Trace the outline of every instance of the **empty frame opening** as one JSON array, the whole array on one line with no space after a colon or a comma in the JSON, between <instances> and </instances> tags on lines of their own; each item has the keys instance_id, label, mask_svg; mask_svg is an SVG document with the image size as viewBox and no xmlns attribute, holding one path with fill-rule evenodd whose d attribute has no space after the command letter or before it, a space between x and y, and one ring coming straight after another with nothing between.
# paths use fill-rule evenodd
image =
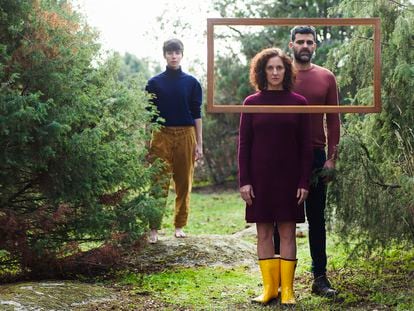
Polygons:
<instances>
[{"instance_id":1,"label":"empty frame opening","mask_svg":"<svg viewBox=\"0 0 414 311\"><path fill-rule=\"evenodd\" d=\"M379 112L381 107L380 89L381 85L380 70L380 20L376 18L321 19L317 18L305 19L264 19L218 18L208 19L207 44L208 48L207 73L207 112L293 112L314 113L343 112L364 113ZM317 104L305 106L273 106L264 104L252 107L241 106L244 98L255 91L250 85L248 80L250 59L258 52L264 48L271 47L278 47L284 50L288 55L292 56L288 46L290 30L294 25L311 25L316 28L318 45L312 62L316 64L324 64L328 58L328 50L334 45L338 46L352 42L364 50L366 63L373 67L373 72L360 72L369 86L362 90L339 89L339 105L333 105ZM336 68L343 66L353 56L352 54L345 54L340 56L335 64ZM347 79L347 76L337 76L338 85L341 84L341 79ZM351 96L351 92L356 92L357 96ZM360 32L366 34L361 37Z\"/></svg>"}]
</instances>

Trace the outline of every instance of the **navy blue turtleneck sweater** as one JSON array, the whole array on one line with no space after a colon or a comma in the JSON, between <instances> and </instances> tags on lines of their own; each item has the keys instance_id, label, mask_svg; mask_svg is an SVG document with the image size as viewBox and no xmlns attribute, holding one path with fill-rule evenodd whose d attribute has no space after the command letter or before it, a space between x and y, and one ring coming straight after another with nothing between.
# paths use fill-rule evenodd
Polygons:
<instances>
[{"instance_id":1,"label":"navy blue turtleneck sweater","mask_svg":"<svg viewBox=\"0 0 414 311\"><path fill-rule=\"evenodd\" d=\"M201 118L202 91L201 86L195 77L185 73L180 68L175 70L168 67L167 66L165 71L155 76L149 80L146 87L146 91L155 95L152 101L156 106L161 116L165 121L162 125L169 126L189 126L194 125L194 120Z\"/></svg>"}]
</instances>

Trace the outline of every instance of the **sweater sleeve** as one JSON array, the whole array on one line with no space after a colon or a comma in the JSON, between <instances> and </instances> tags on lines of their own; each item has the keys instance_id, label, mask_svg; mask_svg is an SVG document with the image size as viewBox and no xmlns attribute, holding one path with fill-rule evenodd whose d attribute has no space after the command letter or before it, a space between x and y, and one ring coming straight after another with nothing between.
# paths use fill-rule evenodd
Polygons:
<instances>
[{"instance_id":1,"label":"sweater sleeve","mask_svg":"<svg viewBox=\"0 0 414 311\"><path fill-rule=\"evenodd\" d=\"M149 79L145 87L145 91L155 97L151 98L150 102L154 103L156 93L156 89L155 82L153 79Z\"/></svg>"},{"instance_id":2,"label":"sweater sleeve","mask_svg":"<svg viewBox=\"0 0 414 311\"><path fill-rule=\"evenodd\" d=\"M336 159L337 155L337 148L339 143L340 133L340 121L338 113L327 113L326 116L327 138L328 152L327 159ZM331 73L329 83L329 88L327 98L327 103L331 105L339 105L338 98L338 91L335 76Z\"/></svg>"},{"instance_id":3,"label":"sweater sleeve","mask_svg":"<svg viewBox=\"0 0 414 311\"><path fill-rule=\"evenodd\" d=\"M195 84L192 90L192 94L191 98L190 107L191 114L193 119L200 119L201 117L202 94L202 89L200 83L196 80L195 79Z\"/></svg>"},{"instance_id":4,"label":"sweater sleeve","mask_svg":"<svg viewBox=\"0 0 414 311\"><path fill-rule=\"evenodd\" d=\"M301 188L309 190L310 183L310 179L312 171L313 155L311 137L311 126L310 115L304 113L300 115L299 137L300 149L300 157L301 173L298 188ZM306 99L304 104L308 105L307 104Z\"/></svg>"},{"instance_id":5,"label":"sweater sleeve","mask_svg":"<svg viewBox=\"0 0 414 311\"><path fill-rule=\"evenodd\" d=\"M251 184L250 167L251 154L252 138L252 113L241 113L240 118L239 134L238 149L238 155L239 177L239 186L241 187L248 184Z\"/></svg>"},{"instance_id":6,"label":"sweater sleeve","mask_svg":"<svg viewBox=\"0 0 414 311\"><path fill-rule=\"evenodd\" d=\"M157 91L156 84L154 80L155 79L149 79L145 87L145 91L150 94L151 98L149 100L149 104L146 108L147 111L152 111L152 109L157 109L157 101L158 101L156 93ZM158 122L157 121L158 112L157 115L153 115L151 122L154 123Z\"/></svg>"}]
</instances>

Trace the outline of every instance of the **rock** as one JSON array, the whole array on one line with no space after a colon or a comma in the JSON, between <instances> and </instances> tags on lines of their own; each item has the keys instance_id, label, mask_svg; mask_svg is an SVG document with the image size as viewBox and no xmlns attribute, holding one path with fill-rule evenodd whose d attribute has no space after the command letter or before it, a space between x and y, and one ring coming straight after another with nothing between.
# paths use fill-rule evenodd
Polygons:
<instances>
[{"instance_id":1,"label":"rock","mask_svg":"<svg viewBox=\"0 0 414 311\"><path fill-rule=\"evenodd\" d=\"M9 311L44 310L74 310L76 307L96 302L100 303L116 299L116 296L108 289L102 286L82 283L73 281L46 281L44 282L28 282L4 285L0 286L0 310Z\"/></svg>"},{"instance_id":2,"label":"rock","mask_svg":"<svg viewBox=\"0 0 414 311\"><path fill-rule=\"evenodd\" d=\"M148 244L138 254L131 254L127 260L129 262L129 266L137 272L153 272L175 267L220 266L229 267L242 265L251 267L257 265L256 245L243 240L238 235L203 235L189 236L181 239L159 235L159 241L155 244Z\"/></svg>"}]
</instances>

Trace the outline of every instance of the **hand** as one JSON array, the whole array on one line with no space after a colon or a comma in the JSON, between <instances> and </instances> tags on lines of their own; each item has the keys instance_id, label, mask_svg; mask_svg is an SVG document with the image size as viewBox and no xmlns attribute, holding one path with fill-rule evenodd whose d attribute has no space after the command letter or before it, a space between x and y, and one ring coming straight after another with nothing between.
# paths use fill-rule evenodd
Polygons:
<instances>
[{"instance_id":1,"label":"hand","mask_svg":"<svg viewBox=\"0 0 414 311\"><path fill-rule=\"evenodd\" d=\"M249 206L252 205L252 201L254 197L255 198L252 185L245 185L240 188L240 193L241 197Z\"/></svg>"},{"instance_id":2,"label":"hand","mask_svg":"<svg viewBox=\"0 0 414 311\"><path fill-rule=\"evenodd\" d=\"M297 191L297 198L299 199L298 201L298 205L300 205L305 201L308 196L309 191L303 188L298 188Z\"/></svg>"},{"instance_id":3,"label":"hand","mask_svg":"<svg viewBox=\"0 0 414 311\"><path fill-rule=\"evenodd\" d=\"M335 160L331 159L327 159L329 160L326 160L323 167L327 169L335 169Z\"/></svg>"},{"instance_id":4,"label":"hand","mask_svg":"<svg viewBox=\"0 0 414 311\"><path fill-rule=\"evenodd\" d=\"M202 144L196 144L194 152L194 160L197 161L201 159L202 159L203 155L203 153Z\"/></svg>"},{"instance_id":5,"label":"hand","mask_svg":"<svg viewBox=\"0 0 414 311\"><path fill-rule=\"evenodd\" d=\"M331 159L329 159L325 161L323 168L323 170L327 171L327 172L331 171L335 169L335 160ZM333 180L332 175L332 174L326 174L322 179L324 183L328 183Z\"/></svg>"},{"instance_id":6,"label":"hand","mask_svg":"<svg viewBox=\"0 0 414 311\"><path fill-rule=\"evenodd\" d=\"M145 159L148 163L149 162L151 161L150 150L151 146L151 142L150 140L146 140L144 146L147 152L146 157L145 155Z\"/></svg>"},{"instance_id":7,"label":"hand","mask_svg":"<svg viewBox=\"0 0 414 311\"><path fill-rule=\"evenodd\" d=\"M151 151L149 148L145 156L145 159L148 164L151 164L155 161L156 157Z\"/></svg>"}]
</instances>

